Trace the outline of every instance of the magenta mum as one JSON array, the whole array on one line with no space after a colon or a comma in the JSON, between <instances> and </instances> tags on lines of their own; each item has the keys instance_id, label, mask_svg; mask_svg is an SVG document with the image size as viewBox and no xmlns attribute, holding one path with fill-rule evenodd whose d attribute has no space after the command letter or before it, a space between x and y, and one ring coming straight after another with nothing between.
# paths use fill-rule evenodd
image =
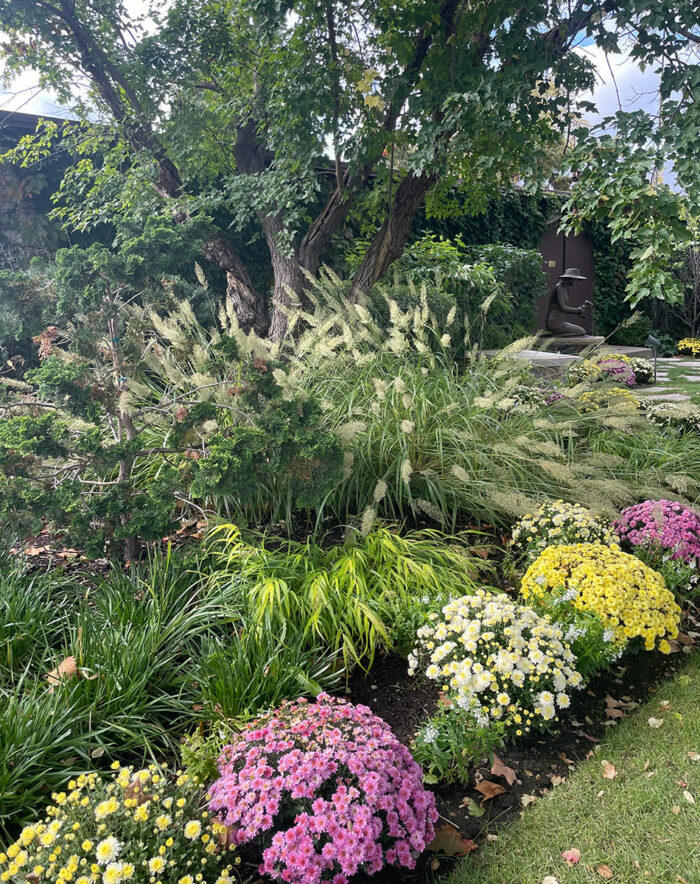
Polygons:
<instances>
[{"instance_id":1,"label":"magenta mum","mask_svg":"<svg viewBox=\"0 0 700 884\"><path fill-rule=\"evenodd\" d=\"M210 806L230 828L232 841L239 845L259 838L263 847L263 861L259 871L279 881L306 884L329 881L335 884L345 884L357 873L375 874L388 864L414 868L416 857L433 838L437 815L434 796L423 787L421 768L384 722L368 709L321 693L314 704L303 700L288 702L249 725L222 752L218 765L220 777L210 788Z\"/></svg>"},{"instance_id":2,"label":"magenta mum","mask_svg":"<svg viewBox=\"0 0 700 884\"><path fill-rule=\"evenodd\" d=\"M622 541L633 546L659 547L670 554L672 559L681 559L687 563L700 562L700 515L690 508L677 501L659 500L650 500L624 509L614 524L614 529Z\"/></svg>"}]
</instances>

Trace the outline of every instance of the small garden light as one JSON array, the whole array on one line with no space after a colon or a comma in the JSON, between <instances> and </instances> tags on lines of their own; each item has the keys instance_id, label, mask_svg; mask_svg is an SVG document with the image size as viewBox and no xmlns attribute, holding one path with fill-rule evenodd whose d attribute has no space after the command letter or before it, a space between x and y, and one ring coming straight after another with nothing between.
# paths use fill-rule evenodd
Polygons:
<instances>
[{"instance_id":1,"label":"small garden light","mask_svg":"<svg viewBox=\"0 0 700 884\"><path fill-rule=\"evenodd\" d=\"M657 363L658 351L662 343L657 338L650 334L649 334L646 340L645 345L653 351L654 359L654 384L656 384L657 378Z\"/></svg>"}]
</instances>

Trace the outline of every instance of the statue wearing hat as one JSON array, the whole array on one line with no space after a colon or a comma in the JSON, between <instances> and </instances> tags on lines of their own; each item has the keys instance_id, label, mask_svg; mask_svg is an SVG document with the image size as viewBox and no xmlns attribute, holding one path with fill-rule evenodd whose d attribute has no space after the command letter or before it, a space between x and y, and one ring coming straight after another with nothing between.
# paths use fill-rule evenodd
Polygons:
<instances>
[{"instance_id":1,"label":"statue wearing hat","mask_svg":"<svg viewBox=\"0 0 700 884\"><path fill-rule=\"evenodd\" d=\"M586 300L580 308L569 305L569 290L576 280L586 280L578 268L568 268L559 278L551 296L546 321L546 330L558 337L588 336L586 330L570 320L572 315L589 317L593 306L592 301Z\"/></svg>"}]
</instances>

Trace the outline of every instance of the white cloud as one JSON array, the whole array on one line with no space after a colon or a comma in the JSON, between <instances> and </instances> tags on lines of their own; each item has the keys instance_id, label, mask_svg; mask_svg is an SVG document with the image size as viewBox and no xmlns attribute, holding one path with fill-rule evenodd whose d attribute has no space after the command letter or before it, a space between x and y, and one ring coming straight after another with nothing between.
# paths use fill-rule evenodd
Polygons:
<instances>
[{"instance_id":1,"label":"white cloud","mask_svg":"<svg viewBox=\"0 0 700 884\"><path fill-rule=\"evenodd\" d=\"M623 54L606 54L601 48L592 45L585 47L579 47L574 51L594 62L596 70L596 86L592 91L582 94L581 98L591 101L598 107L598 114L587 114L587 118L591 123L595 123L621 109L625 111L642 110L654 111L657 107L658 99L657 93L659 81L659 75L649 68L642 72L635 61Z\"/></svg>"}]
</instances>

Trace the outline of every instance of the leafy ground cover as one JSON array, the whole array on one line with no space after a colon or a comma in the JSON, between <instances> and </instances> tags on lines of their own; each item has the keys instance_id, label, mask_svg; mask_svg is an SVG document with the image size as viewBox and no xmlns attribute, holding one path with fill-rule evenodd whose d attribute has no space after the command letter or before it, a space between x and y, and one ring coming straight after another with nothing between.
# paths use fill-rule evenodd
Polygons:
<instances>
[{"instance_id":1,"label":"leafy ground cover","mask_svg":"<svg viewBox=\"0 0 700 884\"><path fill-rule=\"evenodd\" d=\"M533 884L563 882L574 884L612 880L624 884L646 880L667 884L700 881L700 846L697 835L700 827L700 654L694 653L670 681L660 684L646 703L593 748L592 754L562 783L524 812L522 818L500 832L497 840L486 842L481 850L463 862L449 879L454 884ZM569 851L569 863L561 854Z\"/></svg>"}]
</instances>

